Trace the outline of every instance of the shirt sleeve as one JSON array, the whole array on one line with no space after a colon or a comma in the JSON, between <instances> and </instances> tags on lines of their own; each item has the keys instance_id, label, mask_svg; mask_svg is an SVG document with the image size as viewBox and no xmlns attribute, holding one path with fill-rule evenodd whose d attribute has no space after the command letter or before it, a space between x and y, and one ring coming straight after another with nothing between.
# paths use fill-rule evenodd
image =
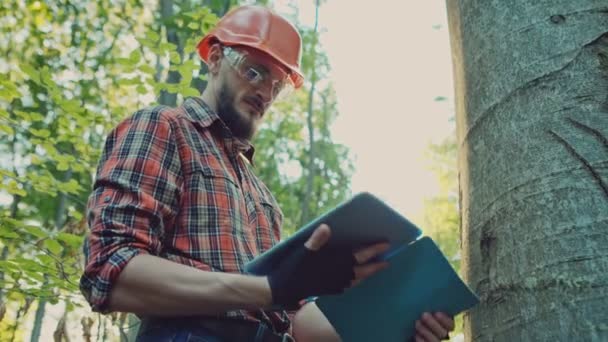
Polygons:
<instances>
[{"instance_id":1,"label":"shirt sleeve","mask_svg":"<svg viewBox=\"0 0 608 342\"><path fill-rule=\"evenodd\" d=\"M97 170L95 183L87 205L87 220L90 230L85 245L85 267L80 282L80 290L95 312L108 313L107 305L112 286L120 273L131 259L139 254L147 254L158 255L162 249L161 242L166 232L171 230L177 213L182 183L181 168L179 152L170 120L158 109L137 112L122 122L108 135Z\"/></svg>"}]
</instances>

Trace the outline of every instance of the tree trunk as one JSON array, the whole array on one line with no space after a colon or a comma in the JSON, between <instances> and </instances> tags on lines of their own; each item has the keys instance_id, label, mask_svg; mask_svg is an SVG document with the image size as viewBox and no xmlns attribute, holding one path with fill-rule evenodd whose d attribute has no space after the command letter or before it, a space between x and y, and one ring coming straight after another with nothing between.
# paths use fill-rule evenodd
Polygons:
<instances>
[{"instance_id":1,"label":"tree trunk","mask_svg":"<svg viewBox=\"0 0 608 342\"><path fill-rule=\"evenodd\" d=\"M10 206L10 218L14 219L17 218L19 204L21 201L22 197L18 195L13 195L13 199ZM10 143L10 147L13 169L14 174L17 175L19 174L15 166L17 153L15 148L17 140L17 136L15 133L12 138ZM0 260L4 261L8 258L9 250L8 243L4 242L4 245L0 254ZM5 288L0 289L0 303L4 303ZM2 269L0 269L0 283L4 283L4 273ZM2 317L0 317L0 322L2 321Z\"/></svg>"},{"instance_id":2,"label":"tree trunk","mask_svg":"<svg viewBox=\"0 0 608 342\"><path fill-rule=\"evenodd\" d=\"M65 341L69 342L70 341L69 336L67 332L67 327L66 322L68 313L67 308L64 311L64 313L61 318L58 322L54 332L53 333L53 338L54 342L61 342Z\"/></svg>"},{"instance_id":3,"label":"tree trunk","mask_svg":"<svg viewBox=\"0 0 608 342\"><path fill-rule=\"evenodd\" d=\"M38 342L40 338L42 323L44 318L46 306L46 299L40 299L38 305L35 315L35 320L33 326L30 342ZM65 220L65 216L67 196L62 191L59 195L59 199L55 214L55 229L60 230L63 225ZM72 170L68 169L64 174L62 182L66 182L69 181L73 174ZM46 275L45 277L45 283L42 287L47 287L46 280Z\"/></svg>"},{"instance_id":4,"label":"tree trunk","mask_svg":"<svg viewBox=\"0 0 608 342\"><path fill-rule=\"evenodd\" d=\"M183 51L182 44L179 40L179 37L176 29L172 27L166 26L166 37L168 42L177 45L177 51L183 60ZM161 22L174 15L173 4L173 0L160 0ZM159 99L159 103L168 106L175 106L176 104L177 94L162 90ZM167 83L176 84L180 82L181 76L178 71L168 71ZM174 63L170 63L171 66Z\"/></svg>"},{"instance_id":5,"label":"tree trunk","mask_svg":"<svg viewBox=\"0 0 608 342\"><path fill-rule=\"evenodd\" d=\"M315 151L314 123L313 124L314 106L314 95L317 81L316 66L316 59L313 52L312 63L312 67L311 86L309 92L308 101L307 124L309 139L309 148L307 174L306 191L302 205L301 226L310 220L310 209L313 192L315 169L314 163L316 154ZM315 11L315 20L314 25L312 51L316 48L318 29L318 17L320 4L320 0L316 0Z\"/></svg>"},{"instance_id":6,"label":"tree trunk","mask_svg":"<svg viewBox=\"0 0 608 342\"><path fill-rule=\"evenodd\" d=\"M459 171L461 210L462 271L466 281L480 296L482 302L464 317L465 340L482 341L608 341L608 335L608 131L608 4L605 0L557 1L451 0L447 3L454 67L459 155Z\"/></svg>"},{"instance_id":7,"label":"tree trunk","mask_svg":"<svg viewBox=\"0 0 608 342\"><path fill-rule=\"evenodd\" d=\"M13 342L15 341L17 331L18 331L21 323L21 319L26 316L27 312L28 312L33 300L32 298L26 298L22 306L20 306L16 314L15 321L13 325L9 328L10 332L10 338L11 339L7 338L8 341Z\"/></svg>"}]
</instances>

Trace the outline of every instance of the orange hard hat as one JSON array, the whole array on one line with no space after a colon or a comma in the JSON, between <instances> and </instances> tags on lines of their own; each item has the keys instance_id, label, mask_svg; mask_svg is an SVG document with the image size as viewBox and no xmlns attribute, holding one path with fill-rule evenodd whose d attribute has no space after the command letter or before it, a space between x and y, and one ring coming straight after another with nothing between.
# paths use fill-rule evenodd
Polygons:
<instances>
[{"instance_id":1,"label":"orange hard hat","mask_svg":"<svg viewBox=\"0 0 608 342\"><path fill-rule=\"evenodd\" d=\"M247 5L233 9L223 17L218 23L198 44L198 52L203 61L208 62L208 56L211 44L216 40L225 45L242 45L252 47L269 55L278 61L290 71L289 75L297 90L303 83L304 77L300 69L301 59L301 37L298 31L289 21L265 7L253 5Z\"/></svg>"}]
</instances>

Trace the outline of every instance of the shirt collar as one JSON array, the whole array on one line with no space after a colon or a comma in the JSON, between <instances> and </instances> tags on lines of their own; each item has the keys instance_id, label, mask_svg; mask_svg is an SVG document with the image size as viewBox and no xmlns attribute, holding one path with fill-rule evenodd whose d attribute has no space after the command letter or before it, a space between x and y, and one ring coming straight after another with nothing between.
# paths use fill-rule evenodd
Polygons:
<instances>
[{"instance_id":1,"label":"shirt collar","mask_svg":"<svg viewBox=\"0 0 608 342\"><path fill-rule=\"evenodd\" d=\"M208 128L214 124L219 123L232 139L237 150L240 153L253 165L253 158L255 151L254 146L247 140L238 138L233 136L229 129L224 123L216 112L209 107L200 97L189 97L184 100L183 107L185 108L186 116L190 121L198 124L205 128Z\"/></svg>"}]
</instances>

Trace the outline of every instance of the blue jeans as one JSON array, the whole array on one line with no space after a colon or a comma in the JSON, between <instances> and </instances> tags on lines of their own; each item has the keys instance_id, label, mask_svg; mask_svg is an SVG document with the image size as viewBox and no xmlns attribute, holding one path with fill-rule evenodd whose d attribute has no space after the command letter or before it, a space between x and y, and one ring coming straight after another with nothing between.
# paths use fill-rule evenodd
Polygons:
<instances>
[{"instance_id":1,"label":"blue jeans","mask_svg":"<svg viewBox=\"0 0 608 342\"><path fill-rule=\"evenodd\" d=\"M225 342L215 336L210 332L201 328L197 328L191 329L182 327L162 326L153 327L140 332L137 337L136 342Z\"/></svg>"},{"instance_id":2,"label":"blue jeans","mask_svg":"<svg viewBox=\"0 0 608 342\"><path fill-rule=\"evenodd\" d=\"M238 325L234 325L235 322L225 322L220 324L219 331L212 328L201 326L204 322L198 321L190 322L186 319L182 320L166 319L158 319L151 321L142 321L136 342L242 342L289 341L294 341L288 336L281 337L276 335L269 336L271 333L268 327L263 324L250 324L246 330L239 329ZM242 330L240 334L234 333L238 330ZM219 329L217 325L215 329Z\"/></svg>"}]
</instances>

